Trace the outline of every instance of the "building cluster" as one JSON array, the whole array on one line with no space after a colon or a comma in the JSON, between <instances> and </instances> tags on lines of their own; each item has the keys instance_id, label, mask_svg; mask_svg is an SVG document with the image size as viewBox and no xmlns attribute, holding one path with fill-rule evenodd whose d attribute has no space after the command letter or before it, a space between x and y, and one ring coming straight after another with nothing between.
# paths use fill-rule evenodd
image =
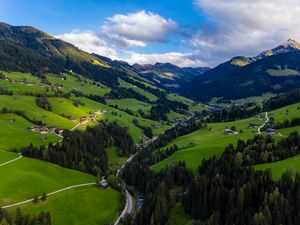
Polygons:
<instances>
[{"instance_id":1,"label":"building cluster","mask_svg":"<svg viewBox=\"0 0 300 225\"><path fill-rule=\"evenodd\" d=\"M54 133L60 135L64 134L63 133L64 129L54 126L55 127L39 126L33 126L29 128L30 130L30 131L43 134Z\"/></svg>"}]
</instances>

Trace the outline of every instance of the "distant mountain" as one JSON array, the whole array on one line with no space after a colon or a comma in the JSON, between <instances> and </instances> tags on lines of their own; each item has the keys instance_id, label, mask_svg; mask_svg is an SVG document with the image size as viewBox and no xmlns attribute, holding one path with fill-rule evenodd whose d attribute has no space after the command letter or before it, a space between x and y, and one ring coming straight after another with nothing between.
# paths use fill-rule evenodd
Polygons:
<instances>
[{"instance_id":1,"label":"distant mountain","mask_svg":"<svg viewBox=\"0 0 300 225\"><path fill-rule=\"evenodd\" d=\"M112 60L106 57L94 54L97 57L102 61L113 68L119 69L136 78L143 80L152 84L156 86L167 90L172 91L178 92L178 89L183 85L195 78L201 75L205 72L211 68L205 67L200 67L196 68L188 67L179 67L170 63L157 63L153 65L151 64L145 64L143 65L139 64L135 64L131 65L124 61Z\"/></svg>"},{"instance_id":2,"label":"distant mountain","mask_svg":"<svg viewBox=\"0 0 300 225\"><path fill-rule=\"evenodd\" d=\"M112 69L104 62L95 56L81 50L69 43L63 41L45 33L35 28L27 26L12 26L4 23L0 23L0 68L6 70L13 70L26 72L30 72L34 74L53 73L59 73L71 70L79 74L90 77L98 81L100 81L110 86L117 83L119 74L120 72Z\"/></svg>"},{"instance_id":3,"label":"distant mountain","mask_svg":"<svg viewBox=\"0 0 300 225\"><path fill-rule=\"evenodd\" d=\"M206 72L200 76L194 79L186 85L181 88L181 92L190 97L200 100L206 101L214 97L218 97L226 99L236 99L259 95L268 92L279 93L288 91L300 87L300 44L293 40L288 40L288 41L273 49L265 51L255 57L244 57L242 56L236 57Z\"/></svg>"}]
</instances>

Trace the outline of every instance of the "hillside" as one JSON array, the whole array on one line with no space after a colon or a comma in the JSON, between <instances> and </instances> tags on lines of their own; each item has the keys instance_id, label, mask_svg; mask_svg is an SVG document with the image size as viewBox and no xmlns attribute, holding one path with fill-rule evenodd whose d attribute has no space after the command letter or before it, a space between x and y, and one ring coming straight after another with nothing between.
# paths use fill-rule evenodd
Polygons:
<instances>
[{"instance_id":1,"label":"hillside","mask_svg":"<svg viewBox=\"0 0 300 225\"><path fill-rule=\"evenodd\" d=\"M288 41L273 49L264 52L255 57L250 58L244 57L236 57L227 62L224 63L198 77L193 80L182 89L182 92L188 96L200 100L204 100L206 101L214 97L229 99L235 99L244 98L252 96L259 96L267 92L278 93L286 92L293 89L300 87L299 66L300 55L299 44L292 40L288 40Z\"/></svg>"}]
</instances>

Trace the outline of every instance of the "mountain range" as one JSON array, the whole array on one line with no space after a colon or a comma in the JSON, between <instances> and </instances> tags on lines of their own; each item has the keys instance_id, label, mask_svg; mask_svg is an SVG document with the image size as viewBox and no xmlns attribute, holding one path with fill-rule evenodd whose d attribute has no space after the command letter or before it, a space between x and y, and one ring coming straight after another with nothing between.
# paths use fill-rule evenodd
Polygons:
<instances>
[{"instance_id":1,"label":"mountain range","mask_svg":"<svg viewBox=\"0 0 300 225\"><path fill-rule=\"evenodd\" d=\"M102 83L110 87L117 87L119 77L129 76L139 80L147 82L151 84L169 91L176 92L199 101L207 101L214 97L228 99L236 99L262 95L269 92L276 93L286 92L300 87L300 44L295 41L290 39L278 47L265 51L254 57L239 56L219 65L212 69L205 67L194 68L188 67L181 68L169 63L157 63L153 65L145 65L135 64L131 65L126 62L114 60L95 54L90 54L78 48L71 44L56 38L46 33L32 27L26 26L14 26L4 23L0 23L0 69L33 73L39 76L45 73L60 73L71 70L81 75L86 76Z\"/></svg>"},{"instance_id":2,"label":"mountain range","mask_svg":"<svg viewBox=\"0 0 300 225\"><path fill-rule=\"evenodd\" d=\"M192 80L191 82L181 87L181 93L198 100L206 101L214 97L229 99L235 99L244 98L252 96L258 96L268 92L277 93L285 92L300 87L300 44L293 40L290 39L281 45L273 49L265 51L255 57L245 57L243 56L235 57L228 61L206 72Z\"/></svg>"}]
</instances>

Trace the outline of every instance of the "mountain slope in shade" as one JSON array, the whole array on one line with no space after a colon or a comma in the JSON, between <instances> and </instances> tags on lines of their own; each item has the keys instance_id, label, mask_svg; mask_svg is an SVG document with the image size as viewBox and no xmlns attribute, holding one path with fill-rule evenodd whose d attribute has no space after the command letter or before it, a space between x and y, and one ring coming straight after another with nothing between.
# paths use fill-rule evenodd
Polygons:
<instances>
[{"instance_id":1,"label":"mountain slope in shade","mask_svg":"<svg viewBox=\"0 0 300 225\"><path fill-rule=\"evenodd\" d=\"M199 77L194 79L181 89L182 93L199 100L203 100L206 101L214 97L218 97L228 99L234 99L260 95L267 92L279 93L288 91L300 87L300 56L299 45L296 41L288 40L288 41L277 47L271 50L266 51L255 57L248 58L246 57L236 57L210 70Z\"/></svg>"},{"instance_id":2,"label":"mountain slope in shade","mask_svg":"<svg viewBox=\"0 0 300 225\"><path fill-rule=\"evenodd\" d=\"M109 66L98 58L90 54L79 49L73 45L56 38L32 27L26 26L12 26L4 23L0 23L0 68L6 70L12 70L35 73L35 74L52 73L58 73L70 70L82 75L90 77L109 85L114 85L117 81L118 72L109 68Z\"/></svg>"}]
</instances>

